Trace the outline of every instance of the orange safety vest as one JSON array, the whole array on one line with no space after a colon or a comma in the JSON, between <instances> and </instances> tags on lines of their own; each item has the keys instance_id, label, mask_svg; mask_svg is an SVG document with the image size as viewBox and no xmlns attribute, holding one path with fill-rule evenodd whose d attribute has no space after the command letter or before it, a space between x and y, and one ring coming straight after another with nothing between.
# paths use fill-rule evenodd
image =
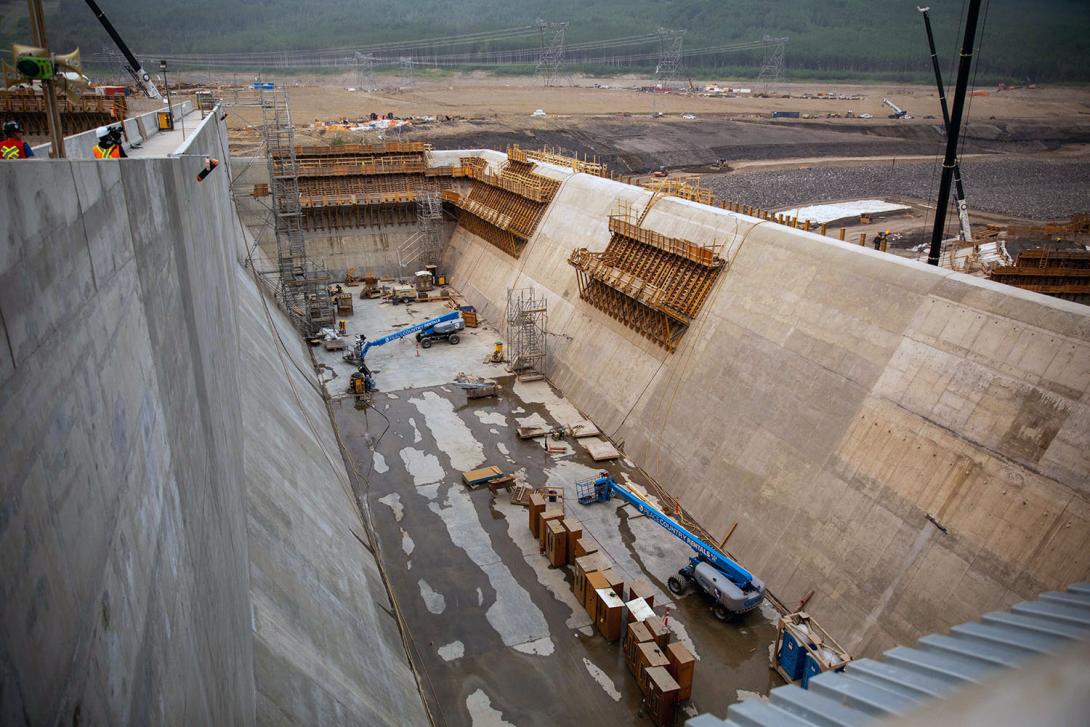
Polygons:
<instances>
[{"instance_id":1,"label":"orange safety vest","mask_svg":"<svg viewBox=\"0 0 1090 727\"><path fill-rule=\"evenodd\" d=\"M104 149L101 145L96 144L93 150L94 157L97 159L111 158L120 159L120 147L117 145L112 145Z\"/></svg>"},{"instance_id":2,"label":"orange safety vest","mask_svg":"<svg viewBox=\"0 0 1090 727\"><path fill-rule=\"evenodd\" d=\"M25 142L13 140L9 138L0 142L0 158L5 160L22 159L28 158L25 151Z\"/></svg>"}]
</instances>

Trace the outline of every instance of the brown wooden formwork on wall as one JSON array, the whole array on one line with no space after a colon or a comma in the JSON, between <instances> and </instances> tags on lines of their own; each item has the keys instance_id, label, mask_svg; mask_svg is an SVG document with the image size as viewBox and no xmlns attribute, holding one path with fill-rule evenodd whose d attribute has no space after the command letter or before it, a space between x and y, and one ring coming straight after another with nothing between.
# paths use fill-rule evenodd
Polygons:
<instances>
[{"instance_id":1,"label":"brown wooden formwork on wall","mask_svg":"<svg viewBox=\"0 0 1090 727\"><path fill-rule=\"evenodd\" d=\"M630 225L622 227L613 225L614 233L605 251L596 254L583 248L573 250L568 263L576 268L580 298L670 351L675 349L680 338L707 298L724 264L715 254L715 248L706 248L687 241L671 238Z\"/></svg>"}]
</instances>

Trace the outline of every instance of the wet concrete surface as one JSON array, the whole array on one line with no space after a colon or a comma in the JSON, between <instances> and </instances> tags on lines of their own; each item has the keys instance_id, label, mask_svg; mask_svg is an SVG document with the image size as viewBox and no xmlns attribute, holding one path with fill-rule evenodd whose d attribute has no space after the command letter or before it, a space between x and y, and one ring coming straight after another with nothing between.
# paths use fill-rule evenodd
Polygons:
<instances>
[{"instance_id":1,"label":"wet concrete surface","mask_svg":"<svg viewBox=\"0 0 1090 727\"><path fill-rule=\"evenodd\" d=\"M570 568L550 569L529 530L527 509L510 504L506 492L493 496L486 487L471 491L461 483L461 470L493 463L528 484L564 486L568 491L566 511L600 542L628 582L639 576L656 586L656 613L670 605L672 628L690 640L698 657L690 712L724 713L742 690L764 693L778 682L768 668L767 649L775 635L768 611L754 613L735 623L716 622L702 596L690 592L675 604L666 598L665 579L688 559L689 549L642 516L633 518L616 502L583 507L575 500L573 483L605 468L617 479L643 485L639 471L620 460L602 468L578 445L563 457L546 453L540 443L518 440L515 420L535 415L554 423L548 407L516 397L512 378L505 377L498 398L470 401L455 387L441 386L374 394L372 410L361 412L349 398L335 404L336 419L349 450L367 479L362 495L372 512L384 560L416 651L431 705L441 724L470 725L482 721L482 701L512 725L561 724L602 720L624 724L635 720L640 708L640 692L624 663L620 645L589 631L590 618L572 596Z\"/></svg>"},{"instance_id":2,"label":"wet concrete surface","mask_svg":"<svg viewBox=\"0 0 1090 727\"><path fill-rule=\"evenodd\" d=\"M571 424L583 416L546 382L521 383L485 360L497 335L487 324L456 347L434 347L425 353L410 345L384 347L379 385L368 406L344 396L334 401L335 420L355 467L357 492L372 516L382 557L407 628L430 706L440 725L634 724L640 721L640 691L624 663L620 642L610 643L590 628L591 619L571 591L571 568L550 568L528 526L528 510L510 503L507 492L492 495L487 487L471 490L462 485L461 471L495 464L524 484L565 487L567 515L580 521L627 583L641 577L655 589L655 610L661 617L669 607L671 631L697 654L692 700L678 718L705 711L722 716L742 691L764 693L781 682L768 668L767 653L775 634L770 606L729 624L716 621L704 596L690 592L674 603L664 583L691 555L689 548L652 522L616 502L579 506L574 485L604 469L619 481L641 490L647 483L635 465L623 459L595 464L581 440L563 440L564 454L546 453L541 440L520 441L517 426ZM500 383L500 396L474 400L442 379L454 370L493 378ZM403 312L360 300L352 328L385 329ZM339 394L340 377L329 383L330 393Z\"/></svg>"}]
</instances>

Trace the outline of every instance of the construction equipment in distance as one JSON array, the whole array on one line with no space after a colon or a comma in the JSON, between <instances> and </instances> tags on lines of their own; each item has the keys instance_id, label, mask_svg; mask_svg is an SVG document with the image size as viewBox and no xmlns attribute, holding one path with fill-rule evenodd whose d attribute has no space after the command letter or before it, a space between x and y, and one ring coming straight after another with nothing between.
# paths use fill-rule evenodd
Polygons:
<instances>
[{"instance_id":1,"label":"construction equipment in distance","mask_svg":"<svg viewBox=\"0 0 1090 727\"><path fill-rule=\"evenodd\" d=\"M889 116L889 118L896 119L910 119L911 117L906 110L899 107L887 98L883 98L882 103L890 107L894 111Z\"/></svg>"},{"instance_id":2,"label":"construction equipment in distance","mask_svg":"<svg viewBox=\"0 0 1090 727\"><path fill-rule=\"evenodd\" d=\"M765 586L763 582L726 555L659 510L642 497L616 482L604 471L598 478L577 483L576 490L579 502L584 505L607 501L616 495L685 543L697 553L677 574L668 578L668 588L676 595L681 595L693 581L706 594L714 600L713 613L721 620L726 620L733 615L741 615L756 609L764 601Z\"/></svg>"},{"instance_id":3,"label":"construction equipment in distance","mask_svg":"<svg viewBox=\"0 0 1090 727\"><path fill-rule=\"evenodd\" d=\"M364 334L358 335L356 343L349 353L345 354L344 359L358 367L358 371L352 375L349 386L349 392L361 393L357 387L362 386L365 391L373 391L377 388L372 374L365 364L366 353L372 348L380 346L413 334L419 333L430 336L433 329L438 325L448 322L457 321L464 326L460 319L460 311L455 310L437 317L412 325L382 337L369 341ZM431 345L430 341L426 344L421 340L421 347L427 348ZM449 340L452 334L448 333L445 337Z\"/></svg>"}]
</instances>

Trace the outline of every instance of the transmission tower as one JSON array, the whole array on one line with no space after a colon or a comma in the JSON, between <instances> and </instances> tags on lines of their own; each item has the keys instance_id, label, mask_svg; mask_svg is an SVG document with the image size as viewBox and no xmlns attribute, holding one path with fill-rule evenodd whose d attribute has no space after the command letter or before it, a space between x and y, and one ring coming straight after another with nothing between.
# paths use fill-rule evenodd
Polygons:
<instances>
[{"instance_id":1,"label":"transmission tower","mask_svg":"<svg viewBox=\"0 0 1090 727\"><path fill-rule=\"evenodd\" d=\"M655 72L657 84L664 90L669 90L677 74L681 64L682 56L684 30L672 30L661 27L657 30L660 43L659 57Z\"/></svg>"},{"instance_id":2,"label":"transmission tower","mask_svg":"<svg viewBox=\"0 0 1090 727\"><path fill-rule=\"evenodd\" d=\"M366 91L371 91L376 89L377 85L374 74L374 63L375 59L373 54L364 54L356 51L354 58L356 68L355 73L355 83L357 90Z\"/></svg>"},{"instance_id":3,"label":"transmission tower","mask_svg":"<svg viewBox=\"0 0 1090 727\"><path fill-rule=\"evenodd\" d=\"M414 88L415 84L414 69L414 60L410 57L404 56L399 59L402 72L402 76L403 80L402 85L403 88Z\"/></svg>"},{"instance_id":4,"label":"transmission tower","mask_svg":"<svg viewBox=\"0 0 1090 727\"><path fill-rule=\"evenodd\" d=\"M542 77L545 86L558 85L564 61L565 43L565 33L569 22L549 22L539 19L535 22L540 30L541 42L540 52L535 74Z\"/></svg>"},{"instance_id":5,"label":"transmission tower","mask_svg":"<svg viewBox=\"0 0 1090 727\"><path fill-rule=\"evenodd\" d=\"M765 56L757 82L759 93L767 96L771 84L780 82L783 74L785 44L789 38L773 38L767 35L762 39L766 46Z\"/></svg>"}]
</instances>

